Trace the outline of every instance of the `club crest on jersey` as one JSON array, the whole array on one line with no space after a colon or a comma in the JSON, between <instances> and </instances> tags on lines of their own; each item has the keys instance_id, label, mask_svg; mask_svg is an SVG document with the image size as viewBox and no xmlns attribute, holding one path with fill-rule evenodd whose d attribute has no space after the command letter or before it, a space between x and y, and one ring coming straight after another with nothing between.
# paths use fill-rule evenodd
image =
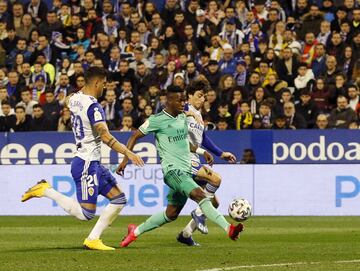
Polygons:
<instances>
[{"instance_id":1,"label":"club crest on jersey","mask_svg":"<svg viewBox=\"0 0 360 271\"><path fill-rule=\"evenodd\" d=\"M194 167L198 167L199 165L199 163L195 161L191 161L192 166Z\"/></svg>"},{"instance_id":2,"label":"club crest on jersey","mask_svg":"<svg viewBox=\"0 0 360 271\"><path fill-rule=\"evenodd\" d=\"M89 189L88 187L88 194L91 196L93 196L94 192L94 190L91 186Z\"/></svg>"},{"instance_id":3,"label":"club crest on jersey","mask_svg":"<svg viewBox=\"0 0 360 271\"><path fill-rule=\"evenodd\" d=\"M102 116L100 112L99 113L99 109L95 107L94 110L94 120L95 122L98 121L102 120Z\"/></svg>"}]
</instances>

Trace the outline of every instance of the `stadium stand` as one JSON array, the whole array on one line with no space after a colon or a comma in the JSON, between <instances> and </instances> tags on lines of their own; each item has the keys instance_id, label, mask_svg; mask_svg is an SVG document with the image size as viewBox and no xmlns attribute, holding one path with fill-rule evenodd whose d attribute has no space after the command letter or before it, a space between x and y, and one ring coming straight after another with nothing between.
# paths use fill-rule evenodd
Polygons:
<instances>
[{"instance_id":1,"label":"stadium stand","mask_svg":"<svg viewBox=\"0 0 360 271\"><path fill-rule=\"evenodd\" d=\"M136 128L153 113L159 112L164 106L166 88L172 84L184 89L195 80L205 81L207 88L207 95L203 113L208 129L322 129L359 128L360 46L360 6L358 1L326 0L292 0L234 0L212 1L199 0L133 1L85 0L54 1L32 0L25 2L0 0L0 131L69 131L71 127L69 110L65 106L65 97L85 86L84 71L91 66L104 67L109 73L103 97L99 100L104 109L109 126L112 130L130 131Z\"/></svg>"}]
</instances>

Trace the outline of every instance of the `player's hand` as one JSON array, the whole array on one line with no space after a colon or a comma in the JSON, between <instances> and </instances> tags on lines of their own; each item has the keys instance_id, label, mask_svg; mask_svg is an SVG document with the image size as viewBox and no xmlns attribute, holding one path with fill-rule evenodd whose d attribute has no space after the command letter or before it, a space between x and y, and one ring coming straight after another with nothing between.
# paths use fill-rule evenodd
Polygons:
<instances>
[{"instance_id":1,"label":"player's hand","mask_svg":"<svg viewBox=\"0 0 360 271\"><path fill-rule=\"evenodd\" d=\"M116 173L121 176L124 176L124 171L127 165L127 160L129 159L123 159L123 160L119 165L116 170Z\"/></svg>"},{"instance_id":2,"label":"player's hand","mask_svg":"<svg viewBox=\"0 0 360 271\"><path fill-rule=\"evenodd\" d=\"M205 159L209 166L212 166L214 162L214 158L209 152L205 151L204 156Z\"/></svg>"},{"instance_id":3,"label":"player's hand","mask_svg":"<svg viewBox=\"0 0 360 271\"><path fill-rule=\"evenodd\" d=\"M141 167L145 165L145 164L141 157L138 155L130 151L128 151L124 154L128 157L128 159L132 161L132 163L139 167Z\"/></svg>"},{"instance_id":4,"label":"player's hand","mask_svg":"<svg viewBox=\"0 0 360 271\"><path fill-rule=\"evenodd\" d=\"M231 163L236 163L236 159L235 155L231 154L233 153L227 152L223 152L221 156L221 160L222 159L229 161Z\"/></svg>"}]
</instances>

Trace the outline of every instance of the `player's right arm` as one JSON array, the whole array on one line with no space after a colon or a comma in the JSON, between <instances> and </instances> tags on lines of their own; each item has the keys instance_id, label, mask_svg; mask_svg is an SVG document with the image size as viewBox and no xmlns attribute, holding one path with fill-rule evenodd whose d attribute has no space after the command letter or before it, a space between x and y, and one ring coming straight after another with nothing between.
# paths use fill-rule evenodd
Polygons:
<instances>
[{"instance_id":1,"label":"player's right arm","mask_svg":"<svg viewBox=\"0 0 360 271\"><path fill-rule=\"evenodd\" d=\"M133 133L129 139L126 146L129 150L133 150L134 147L138 139L139 139L150 133L151 133L155 132L159 130L159 121L157 121L157 119L155 115L153 115L141 125L138 130ZM125 156L123 160L118 167L116 171L117 174L123 176L124 172L124 168L125 169L128 162L128 158Z\"/></svg>"}]
</instances>

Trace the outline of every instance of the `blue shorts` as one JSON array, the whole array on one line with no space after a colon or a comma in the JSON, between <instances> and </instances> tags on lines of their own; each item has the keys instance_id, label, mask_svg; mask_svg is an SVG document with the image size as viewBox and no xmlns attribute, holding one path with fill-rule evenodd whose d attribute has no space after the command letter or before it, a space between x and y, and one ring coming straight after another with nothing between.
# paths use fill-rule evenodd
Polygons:
<instances>
[{"instance_id":1,"label":"blue shorts","mask_svg":"<svg viewBox=\"0 0 360 271\"><path fill-rule=\"evenodd\" d=\"M71 173L74 180L75 181L77 197L79 203L87 203L96 204L98 195L106 196L111 189L117 185L116 179L114 177L107 168L101 165L99 161L85 161L79 157L75 157L72 161L71 166Z\"/></svg>"},{"instance_id":2,"label":"blue shorts","mask_svg":"<svg viewBox=\"0 0 360 271\"><path fill-rule=\"evenodd\" d=\"M200 180L196 178L198 172L204 165L200 163L197 161L191 160L192 170L192 176L194 180L199 186L203 186L206 185L207 181L203 180Z\"/></svg>"}]
</instances>

